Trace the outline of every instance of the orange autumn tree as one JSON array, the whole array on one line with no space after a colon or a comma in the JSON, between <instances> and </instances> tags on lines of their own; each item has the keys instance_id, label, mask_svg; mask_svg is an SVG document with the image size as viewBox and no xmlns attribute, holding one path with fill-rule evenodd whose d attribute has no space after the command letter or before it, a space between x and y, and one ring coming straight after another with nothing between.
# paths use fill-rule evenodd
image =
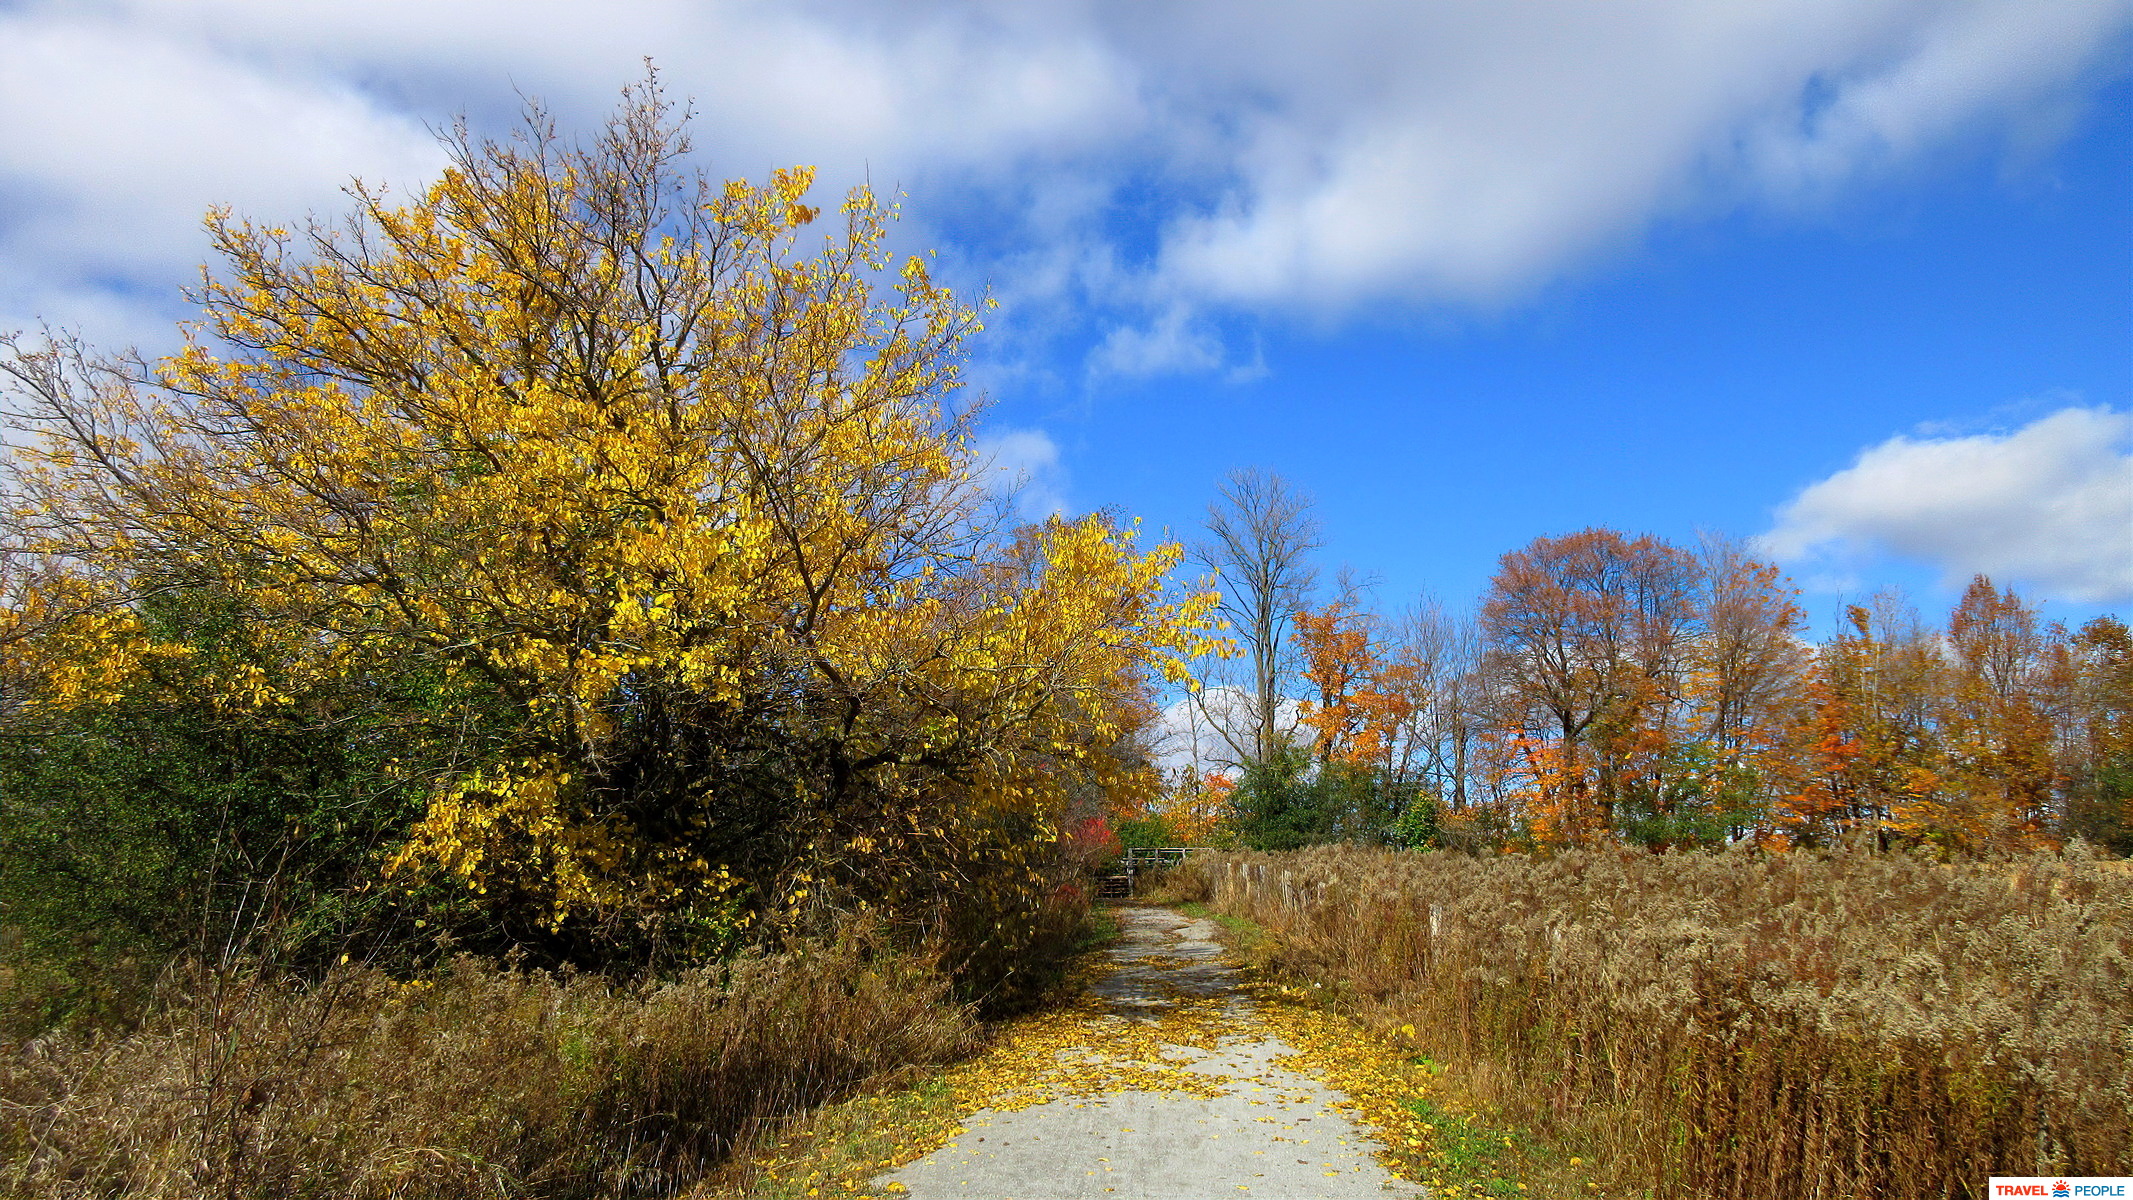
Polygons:
<instances>
[{"instance_id":1,"label":"orange autumn tree","mask_svg":"<svg viewBox=\"0 0 2133 1200\"><path fill-rule=\"evenodd\" d=\"M1197 847L1228 847L1235 844L1236 834L1233 820L1236 780L1231 775L1217 771L1202 773L1188 765L1176 774L1162 815L1178 845Z\"/></svg>"},{"instance_id":2,"label":"orange autumn tree","mask_svg":"<svg viewBox=\"0 0 2133 1200\"><path fill-rule=\"evenodd\" d=\"M1693 624L1693 562L1683 552L1649 536L1630 539L1612 530L1590 529L1561 537L1544 537L1503 557L1482 608L1481 623L1490 644L1487 666L1496 700L1498 755L1516 766L1511 797L1546 838L1578 843L1609 835L1616 827L1616 809L1640 779L1649 777L1670 733L1670 707L1680 696L1683 652Z\"/></svg>"},{"instance_id":3,"label":"orange autumn tree","mask_svg":"<svg viewBox=\"0 0 2133 1200\"><path fill-rule=\"evenodd\" d=\"M1294 618L1303 679L1310 692L1299 704L1299 723L1313 732L1312 755L1320 764L1340 764L1373 771L1388 779L1402 777L1416 718L1427 697L1425 689L1434 680L1416 648L1386 634L1383 624L1372 614L1362 611L1352 597L1345 597L1316 610L1303 610Z\"/></svg>"},{"instance_id":4,"label":"orange autumn tree","mask_svg":"<svg viewBox=\"0 0 2133 1200\"><path fill-rule=\"evenodd\" d=\"M2055 702L2049 638L2036 613L2016 594L1981 575L1974 578L1950 618L1947 640L1952 659L1950 684L1942 724L1942 747L1946 760L1947 795L1931 821L1938 837L1966 848L2022 848L2045 842L2059 782L2050 712Z\"/></svg>"},{"instance_id":5,"label":"orange autumn tree","mask_svg":"<svg viewBox=\"0 0 2133 1200\"><path fill-rule=\"evenodd\" d=\"M1798 697L1804 655L1798 636L1802 614L1778 572L1731 543L1709 537L1695 554L1648 536L1631 538L1610 530L1592 529L1558 538L1543 538L1504 557L1482 608L1488 717L1485 745L1494 786L1539 841L1581 843L1621 836L1655 847L1745 836L1760 822L1788 709Z\"/></svg>"},{"instance_id":6,"label":"orange autumn tree","mask_svg":"<svg viewBox=\"0 0 2133 1200\"><path fill-rule=\"evenodd\" d=\"M1848 605L1843 629L1816 649L1809 677L1808 700L1792 722L1779 763L1778 784L1783 800L1774 812L1778 834L1791 841L1819 842L1858 830L1879 836L1922 839L1929 835L1942 808L1943 768L1940 722L1949 675L1936 637L1894 595L1883 595L1872 606Z\"/></svg>"},{"instance_id":7,"label":"orange autumn tree","mask_svg":"<svg viewBox=\"0 0 2133 1200\"><path fill-rule=\"evenodd\" d=\"M1825 658L1819 656L1807 672L1800 699L1782 735L1772 774L1778 790L1768 814L1775 846L1827 845L1860 827L1870 814L1869 787L1860 763L1866 747L1860 735L1860 718L1851 695L1838 682Z\"/></svg>"},{"instance_id":8,"label":"orange autumn tree","mask_svg":"<svg viewBox=\"0 0 2133 1200\"><path fill-rule=\"evenodd\" d=\"M1304 681L1311 693L1299 702L1299 725L1312 731L1311 753L1316 765L1319 805L1334 808L1333 825L1355 838L1409 840L1436 828L1436 795L1415 768L1420 734L1418 723L1434 679L1421 647L1389 635L1385 623L1361 610L1350 593L1318 610L1305 610L1294 618Z\"/></svg>"},{"instance_id":9,"label":"orange autumn tree","mask_svg":"<svg viewBox=\"0 0 2133 1200\"><path fill-rule=\"evenodd\" d=\"M1784 842L1822 844L1855 831L1962 852L2019 849L2052 842L2068 780L2060 763L2071 678L2064 644L2016 594L1978 576L1952 613L1945 634L1927 628L1892 597L1847 608L1845 628L1816 651L1801 704L1773 761L1782 796L1773 810L1773 830Z\"/></svg>"},{"instance_id":10,"label":"orange autumn tree","mask_svg":"<svg viewBox=\"0 0 2133 1200\"><path fill-rule=\"evenodd\" d=\"M588 143L565 140L538 113L510 143L448 135L449 168L404 204L359 186L351 217L290 229L214 214L209 227L223 266L205 279L185 350L155 362L103 359L63 346L19 347L9 366L34 433L13 460L12 546L39 569L11 598L9 670L38 706L80 707L161 678L147 668L194 653L142 619L144 603L176 594L214 597L260 653L192 675L212 706L289 710L310 681L429 680L422 727L450 731L441 751L398 764L424 810L389 858L397 879L443 881L549 930L593 930L695 910L794 915L829 894L932 912L946 905L1013 913L1037 895L1039 859L1077 793L1146 786L1145 764L1112 751L1144 715L1145 682L1208 650L1210 597L1172 594L1176 545L1139 549L1134 529L1099 519L1049 522L1010 534L986 524L968 409L950 404L979 314L932 278L924 259L888 253L885 208L862 187L828 217L808 202L811 170L719 184L688 167L683 131L648 84Z\"/></svg>"},{"instance_id":11,"label":"orange autumn tree","mask_svg":"<svg viewBox=\"0 0 2133 1200\"><path fill-rule=\"evenodd\" d=\"M1351 597L1343 597L1320 609L1299 611L1292 620L1303 665L1302 676L1311 693L1299 705L1299 723L1312 732L1311 754L1322 765L1350 759L1357 752L1356 741L1366 726L1362 696L1368 693L1378 665L1372 651L1367 619Z\"/></svg>"}]
</instances>

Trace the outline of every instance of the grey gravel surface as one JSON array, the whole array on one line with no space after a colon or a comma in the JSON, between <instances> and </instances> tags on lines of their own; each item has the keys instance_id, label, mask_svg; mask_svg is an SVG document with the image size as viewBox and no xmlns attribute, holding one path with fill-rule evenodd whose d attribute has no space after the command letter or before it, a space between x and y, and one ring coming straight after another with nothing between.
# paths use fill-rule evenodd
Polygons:
<instances>
[{"instance_id":1,"label":"grey gravel surface","mask_svg":"<svg viewBox=\"0 0 2133 1200\"><path fill-rule=\"evenodd\" d=\"M1212 1055L1177 1047L1176 1055L1221 1081L1221 1093L1210 1099L1182 1093L1133 1091L1055 1100L1010 1112L980 1111L965 1122L965 1132L947 1146L876 1180L875 1187L900 1182L914 1200L1136 1198L1281 1197L1290 1200L1353 1200L1423 1196L1419 1185L1394 1179L1372 1156L1370 1136L1332 1106L1341 1097L1308 1077L1283 1069L1274 1060L1293 1051L1278 1039L1256 1034L1222 1041ZM1125 906L1112 972L1092 988L1109 1009L1104 1021L1131 1021L1156 1015L1179 994L1226 998L1239 1010L1248 1003L1220 956L1212 924L1150 906ZM1102 1055L1100 1030L1085 1052Z\"/></svg>"}]
</instances>

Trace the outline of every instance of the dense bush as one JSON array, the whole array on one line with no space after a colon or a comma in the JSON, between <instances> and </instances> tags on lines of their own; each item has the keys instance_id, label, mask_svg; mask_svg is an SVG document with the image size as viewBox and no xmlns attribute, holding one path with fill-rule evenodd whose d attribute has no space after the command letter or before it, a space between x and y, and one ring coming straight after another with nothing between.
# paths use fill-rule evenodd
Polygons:
<instances>
[{"instance_id":1,"label":"dense bush","mask_svg":"<svg viewBox=\"0 0 2133 1200\"><path fill-rule=\"evenodd\" d=\"M1151 681L1209 648L1211 598L1177 594L1167 576L1181 554L1102 516L1015 526L991 496L959 370L980 312L885 245L892 208L856 188L817 244L810 168L724 184L691 167L685 123L650 77L588 138L565 137L536 107L509 141L446 131L447 171L404 202L356 185L350 214L285 227L210 214L215 251L184 350L157 360L96 352L65 335L0 336L8 444L0 483L0 1098L9 1183L28 1194L591 1195L664 1190L758 1119L822 1099L872 1074L953 1051L975 1016L1040 994L1088 918L1061 825L1153 794Z\"/></svg>"},{"instance_id":2,"label":"dense bush","mask_svg":"<svg viewBox=\"0 0 2133 1200\"><path fill-rule=\"evenodd\" d=\"M449 740L426 718L457 702L435 676L379 674L358 682L312 679L289 705L256 710L213 703L207 680L234 664L261 660L226 598L178 589L152 598L140 615L159 637L186 648L98 702L67 706L24 704L0 713L0 906L11 950L13 1003L0 1006L0 1028L26 1032L51 1021L125 1019L141 994L115 975L157 970L179 953L219 955L236 939L285 966L315 973L342 953L422 955L431 937L408 943L418 919L433 933L449 927L462 947L502 950L539 931L501 928L462 890L373 888L384 854L421 813L421 796L394 779L389 763L420 762L449 755ZM478 721L469 711L456 733Z\"/></svg>"},{"instance_id":3,"label":"dense bush","mask_svg":"<svg viewBox=\"0 0 2133 1200\"><path fill-rule=\"evenodd\" d=\"M9 800L36 823L86 806L131 847L159 841L121 828L138 807L186 817L185 851L212 859L241 844L240 880L290 882L281 848L363 887L451 889L474 900L497 936L558 963L640 965L678 940L681 961L724 950L732 927L790 929L824 894L894 912L931 936L982 929L966 950L981 978L1009 940L1043 941L1038 909L1056 881L1056 827L1093 795L1124 806L1153 792L1151 682L1212 648L1211 598L1171 587L1177 544L1142 547L1132 526L1101 516L1018 525L993 504L960 371L980 311L885 245L893 209L858 187L818 238L810 168L721 183L691 165L685 121L648 78L590 138L567 138L536 108L508 141L446 132L447 171L406 201L355 186L351 213L285 227L211 214L214 250L183 350L159 359L99 354L69 338L0 336L0 389L10 434L0 485L0 723L31 746ZM43 730L83 731L96 778L81 788ZM199 868L187 861L160 907L191 913ZM937 907L984 901L945 923Z\"/></svg>"}]
</instances>

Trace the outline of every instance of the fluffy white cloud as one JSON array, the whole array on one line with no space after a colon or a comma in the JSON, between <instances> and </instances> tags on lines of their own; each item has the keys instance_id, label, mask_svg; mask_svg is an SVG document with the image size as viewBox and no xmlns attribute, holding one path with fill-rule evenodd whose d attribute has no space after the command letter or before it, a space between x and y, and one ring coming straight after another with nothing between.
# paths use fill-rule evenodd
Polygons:
<instances>
[{"instance_id":1,"label":"fluffy white cloud","mask_svg":"<svg viewBox=\"0 0 2133 1200\"><path fill-rule=\"evenodd\" d=\"M1811 566L1874 553L1887 553L1935 565L1954 586L1978 572L2080 603L2117 603L2133 596L2133 415L2100 408L2067 408L2009 433L1937 438L1896 437L1864 451L1852 466L1808 487L1780 510L1775 527L1760 538L1761 548L1781 561Z\"/></svg>"},{"instance_id":2,"label":"fluffy white cloud","mask_svg":"<svg viewBox=\"0 0 2133 1200\"><path fill-rule=\"evenodd\" d=\"M1182 304L1172 304L1146 327L1124 326L1113 328L1089 358L1092 373L1144 376L1205 371L1221 366L1226 355L1219 337L1201 322Z\"/></svg>"},{"instance_id":3,"label":"fluffy white cloud","mask_svg":"<svg viewBox=\"0 0 2133 1200\"><path fill-rule=\"evenodd\" d=\"M1744 156L1761 184L1773 192L1823 190L1864 168L1925 150L1982 113L1999 110L2019 134L2025 122L2053 123L2058 116L2050 94L2092 60L2114 49L2123 52L2128 7L2117 0L2072 0L2052 3L1990 3L1947 6L1930 21L1903 30L1895 52L1862 62L1811 104L1797 107L1798 119L1768 121L1744 141Z\"/></svg>"},{"instance_id":4,"label":"fluffy white cloud","mask_svg":"<svg viewBox=\"0 0 2133 1200\"><path fill-rule=\"evenodd\" d=\"M1162 708L1156 749L1158 762L1167 770L1192 769L1203 774L1216 771L1234 771L1242 753L1253 742L1255 721L1250 691L1242 687L1211 683L1195 695L1178 695ZM1299 700L1284 697L1277 705L1276 720L1280 736L1295 745L1305 745Z\"/></svg>"},{"instance_id":5,"label":"fluffy white cloud","mask_svg":"<svg viewBox=\"0 0 2133 1200\"><path fill-rule=\"evenodd\" d=\"M0 211L0 319L12 329L40 316L87 327L101 339L168 341L172 306L207 254L201 219L211 206L228 205L273 219L294 220L313 208L336 208L340 189L358 174L373 182L403 186L423 184L443 161L435 141L414 118L384 109L343 81L270 71L205 48L147 36L136 26L97 19L43 20L18 12L0 17L0 147L0 188L13 201Z\"/></svg>"},{"instance_id":6,"label":"fluffy white cloud","mask_svg":"<svg viewBox=\"0 0 2133 1200\"><path fill-rule=\"evenodd\" d=\"M1066 474L1057 444L1042 429L1005 429L986 435L975 448L994 494L1012 502L1018 515L1025 520L1039 520L1066 512Z\"/></svg>"},{"instance_id":7,"label":"fluffy white cloud","mask_svg":"<svg viewBox=\"0 0 2133 1200\"><path fill-rule=\"evenodd\" d=\"M715 171L752 175L789 162L816 162L833 188L865 178L919 195L917 238L959 247L968 279L1041 264L1044 284L1017 278L1007 326L1033 335L1090 319L1123 332L1096 341L1095 370L1216 370L1235 364L1204 315L1209 308L1294 310L1333 320L1378 303L1505 304L1671 216L1806 202L1975 132L2045 129L2125 57L2133 0L1636 0L1471 0L1389 5L1369 0L1238 0L1220 14L1174 0L991 6L932 0L887 6L850 0L454 0L27 0L0 11L0 266L0 315L41 307L94 309L128 287L169 288L203 256L193 222L215 202L278 219L335 203L330 188L352 175L416 180L437 162L422 127L463 111L492 133L514 116L521 94L543 97L572 125L596 120L649 54L700 111L699 138Z\"/></svg>"},{"instance_id":8,"label":"fluffy white cloud","mask_svg":"<svg viewBox=\"0 0 2133 1200\"><path fill-rule=\"evenodd\" d=\"M1180 292L1250 305L1295 305L1335 313L1384 297L1491 304L1510 299L1665 215L1746 201L1785 204L1901 162L1973 126L2022 120L2124 44L2131 7L2122 0L1988 0L1958 5L1892 0L1786 0L1717 4L1695 0L1599 5L1573 0L1517 3L1250 5L1231 29L1213 33L1179 19L1153 44L1178 68L1199 61L1205 120L1220 125L1226 183L1214 204L1174 220L1159 252L1160 282Z\"/></svg>"},{"instance_id":9,"label":"fluffy white cloud","mask_svg":"<svg viewBox=\"0 0 2133 1200\"><path fill-rule=\"evenodd\" d=\"M888 189L921 173L1000 169L1117 134L1131 119L1130 89L1108 51L1093 41L1052 30L973 22L951 10L894 21L772 4L621 0L595 8L558 2L380 0L358 6L286 0L123 0L102 4L27 3L0 13L0 198L0 321L14 328L39 315L121 337L168 323L177 293L208 254L199 219L216 204L275 222L345 207L337 193L352 178L420 186L444 161L430 129L464 112L485 132L505 133L527 96L546 102L567 125L584 127L604 115L650 55L660 64L672 95L698 107L697 139L716 171L753 177L790 162L818 163L830 189L867 180Z\"/></svg>"}]
</instances>

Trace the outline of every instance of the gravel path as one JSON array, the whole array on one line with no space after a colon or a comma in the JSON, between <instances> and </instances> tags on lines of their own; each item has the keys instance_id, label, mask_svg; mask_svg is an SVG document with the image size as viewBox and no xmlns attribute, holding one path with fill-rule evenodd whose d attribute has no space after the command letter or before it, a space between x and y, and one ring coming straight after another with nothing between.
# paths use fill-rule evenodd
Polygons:
<instances>
[{"instance_id":1,"label":"gravel path","mask_svg":"<svg viewBox=\"0 0 2133 1200\"><path fill-rule=\"evenodd\" d=\"M1078 1055L1098 1071L1115 1058L1105 1050L1189 1007L1220 1028L1235 1024L1247 1033L1203 1038L1199 1047L1165 1043L1161 1056L1186 1082L1183 1088L1066 1095L1012 1111L981 1110L965 1121L965 1132L950 1144L875 1181L877 1190L902 1185L914 1200L974 1197L1025 1200L1132 1197L1201 1200L1227 1196L1330 1200L1420 1196L1419 1186L1395 1179L1373 1158L1371 1136L1332 1107L1341 1096L1276 1062L1293 1049L1245 1022L1251 1004L1220 957L1212 923L1150 906L1120 908L1123 935L1111 954L1116 968L1092 987L1105 1012L1090 1024L1087 1044L1061 1050L1062 1059Z\"/></svg>"}]
</instances>

